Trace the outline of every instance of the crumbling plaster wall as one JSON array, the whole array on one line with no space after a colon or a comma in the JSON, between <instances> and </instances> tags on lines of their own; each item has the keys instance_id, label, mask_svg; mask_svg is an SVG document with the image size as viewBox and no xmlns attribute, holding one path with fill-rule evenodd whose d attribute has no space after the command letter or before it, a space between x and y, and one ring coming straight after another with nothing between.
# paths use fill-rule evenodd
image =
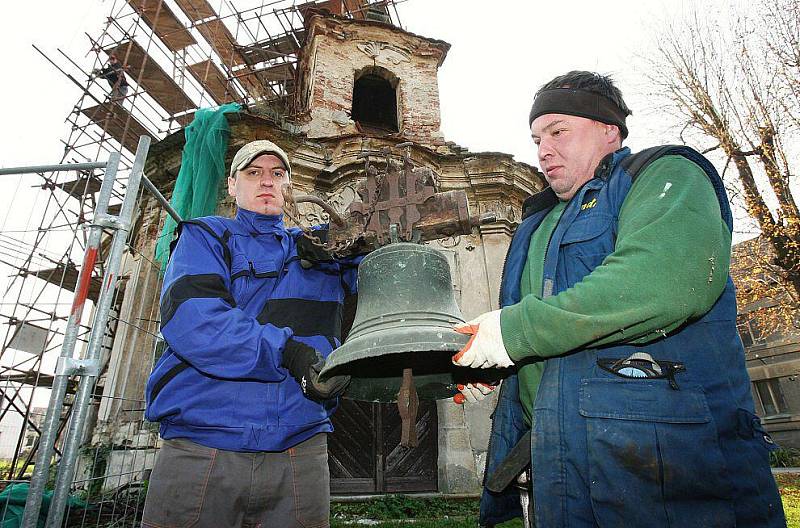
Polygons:
<instances>
[{"instance_id":1,"label":"crumbling plaster wall","mask_svg":"<svg viewBox=\"0 0 800 528\"><path fill-rule=\"evenodd\" d=\"M397 88L399 132L396 136L428 146L443 145L444 141L440 130L439 96L437 72L450 46L445 42L417 36L382 23L346 20L332 17L315 17L310 20L309 42L300 61L301 83L298 93L299 103L308 121L303 129L309 138L322 138L359 133L356 123L350 118L356 74L367 68L376 66L386 70L399 80Z\"/></svg>"}]
</instances>

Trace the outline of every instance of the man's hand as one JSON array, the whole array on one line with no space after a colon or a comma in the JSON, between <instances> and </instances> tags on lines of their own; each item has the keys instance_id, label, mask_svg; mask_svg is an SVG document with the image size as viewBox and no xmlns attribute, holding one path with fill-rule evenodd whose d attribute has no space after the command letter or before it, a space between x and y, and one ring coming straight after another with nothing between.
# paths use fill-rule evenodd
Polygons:
<instances>
[{"instance_id":1,"label":"man's hand","mask_svg":"<svg viewBox=\"0 0 800 528\"><path fill-rule=\"evenodd\" d=\"M319 374L325 363L325 359L316 349L298 341L291 339L285 345L281 366L287 369L300 386L304 395L308 398L320 402L338 397L345 391L350 382L350 376L335 376L323 383L319 381Z\"/></svg>"},{"instance_id":2,"label":"man's hand","mask_svg":"<svg viewBox=\"0 0 800 528\"><path fill-rule=\"evenodd\" d=\"M334 260L333 256L323 248L317 245L304 235L298 238L296 243L298 256L301 260L301 264L305 270L317 264L324 263L328 263ZM326 228L312 230L311 234L317 237L322 244L327 241L329 230Z\"/></svg>"},{"instance_id":3,"label":"man's hand","mask_svg":"<svg viewBox=\"0 0 800 528\"><path fill-rule=\"evenodd\" d=\"M476 403L484 399L496 389L496 385L490 385L482 383L468 383L465 385L459 384L457 387L460 392L453 397L453 401L457 404L462 404L466 402Z\"/></svg>"},{"instance_id":4,"label":"man's hand","mask_svg":"<svg viewBox=\"0 0 800 528\"><path fill-rule=\"evenodd\" d=\"M504 368L512 366L513 362L508 355L503 343L500 324L500 309L485 313L474 319L461 325L454 326L455 331L463 334L472 335L466 346L453 356L452 360L455 365L473 368L488 368L497 367Z\"/></svg>"}]
</instances>

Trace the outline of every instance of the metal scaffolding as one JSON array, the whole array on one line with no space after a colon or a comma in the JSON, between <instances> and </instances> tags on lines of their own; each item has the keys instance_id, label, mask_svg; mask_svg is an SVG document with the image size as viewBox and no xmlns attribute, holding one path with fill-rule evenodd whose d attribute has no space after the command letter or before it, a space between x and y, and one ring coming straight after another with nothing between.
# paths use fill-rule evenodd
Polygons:
<instances>
[{"instance_id":1,"label":"metal scaffolding","mask_svg":"<svg viewBox=\"0 0 800 528\"><path fill-rule=\"evenodd\" d=\"M0 169L0 177L16 180L16 189L6 216L0 219L0 322L6 327L0 336L0 423L14 423L2 431L2 438L13 437L5 466L0 466L0 490L31 480L30 494L41 494L54 470L60 468L48 526L100 523L100 519L135 519L141 497L132 491L142 482L143 460L154 455L155 431L148 430L142 415L144 379L128 377L132 355L114 362L111 357L122 346L147 351L150 366L160 352L157 313L138 313L135 305L143 300L125 297L126 286L147 283L149 295L158 296L161 269L136 238L137 223L147 216L155 226L173 211L145 175L139 192L133 175L143 167L136 155L142 136L158 141L190 124L196 109L235 102L290 123L295 117L297 66L306 36L306 22L316 12L401 26L396 5L404 0L330 0L299 3L293 0L219 1L213 6L206 0L115 0L102 29L95 35L86 35L88 55L77 60L58 50L58 56L42 55L82 92L68 116L63 156L57 165L24 168L27 174ZM91 441L98 417L123 416L133 426L122 456L109 458ZM69 510L63 523L61 517L68 492L77 491L100 506L96 511ZM118 58L128 90L124 93L105 74L111 54ZM39 506L30 505L25 518L26 525L35 526ZM8 513L7 503L0 505L0 521ZM119 497L129 492L131 504Z\"/></svg>"}]
</instances>

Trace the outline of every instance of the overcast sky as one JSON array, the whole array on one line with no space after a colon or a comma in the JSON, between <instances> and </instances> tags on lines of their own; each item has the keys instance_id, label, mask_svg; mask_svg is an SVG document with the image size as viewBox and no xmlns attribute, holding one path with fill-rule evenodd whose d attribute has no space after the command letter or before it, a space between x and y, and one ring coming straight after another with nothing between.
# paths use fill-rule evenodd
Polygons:
<instances>
[{"instance_id":1,"label":"overcast sky","mask_svg":"<svg viewBox=\"0 0 800 528\"><path fill-rule=\"evenodd\" d=\"M528 0L483 2L467 0L406 0L397 6L403 23L408 31L449 42L452 47L440 71L442 128L447 138L475 151L488 150L509 152L522 161L535 162L526 119L535 88L554 76L572 69L587 69L614 74L635 112L630 124L630 145L637 149L653 142L670 139L659 129L659 119L648 121L638 85L642 74L636 67L635 55L648 45L650 20L666 6L673 12L681 11L683 2L629 0L544 2ZM66 61L55 49L59 48L80 62L89 51L85 32L96 36L112 6L112 1L88 0L52 1L32 0L25 2L7 2L0 23L0 73L0 98L4 103L5 126L0 128L0 166L58 160L62 148L60 141L69 132L63 122L81 92L31 47L35 44L60 63Z\"/></svg>"},{"instance_id":2,"label":"overcast sky","mask_svg":"<svg viewBox=\"0 0 800 528\"><path fill-rule=\"evenodd\" d=\"M536 165L535 153L527 125L527 116L535 89L553 77L572 69L587 69L613 75L635 114L628 119L629 136L625 143L635 151L655 144L678 142L677 131L645 95L648 89L640 56L650 50L663 22L697 6L701 0L608 0L604 2L585 0L540 1L532 0L406 0L397 5L405 29L424 36L444 40L452 46L439 74L442 128L446 138L474 151L495 151L511 153L516 159ZM57 47L75 60L90 65L88 34L97 35L114 2L110 0L78 0L60 1L32 0L6 3L0 25L0 101L4 102L0 132L0 167L57 162L64 150L61 141L70 132L64 120L79 97L81 91L31 47L34 43L58 63L66 64ZM703 12L712 15L741 0L703 0ZM237 6L262 4L261 0L237 0ZM223 0L210 0L213 6Z\"/></svg>"}]
</instances>

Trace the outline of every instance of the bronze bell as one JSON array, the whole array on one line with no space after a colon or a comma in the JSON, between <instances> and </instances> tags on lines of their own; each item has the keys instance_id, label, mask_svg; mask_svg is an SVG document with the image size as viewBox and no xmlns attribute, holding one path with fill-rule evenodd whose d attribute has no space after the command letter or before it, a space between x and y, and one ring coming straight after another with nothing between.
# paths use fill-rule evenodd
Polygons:
<instances>
[{"instance_id":1,"label":"bronze bell","mask_svg":"<svg viewBox=\"0 0 800 528\"><path fill-rule=\"evenodd\" d=\"M345 397L361 401L396 402L402 384L407 390L411 371L417 393L421 399L442 399L455 395L458 383L498 377L496 372L458 367L452 364L451 356L468 342L470 336L456 333L451 326L465 321L455 301L448 261L439 251L424 245L409 243L394 243L379 248L365 257L358 270L359 298L353 326L347 340L329 356L320 377L324 379L332 375L347 374L353 378ZM407 381L403 384L404 373Z\"/></svg>"}]
</instances>

